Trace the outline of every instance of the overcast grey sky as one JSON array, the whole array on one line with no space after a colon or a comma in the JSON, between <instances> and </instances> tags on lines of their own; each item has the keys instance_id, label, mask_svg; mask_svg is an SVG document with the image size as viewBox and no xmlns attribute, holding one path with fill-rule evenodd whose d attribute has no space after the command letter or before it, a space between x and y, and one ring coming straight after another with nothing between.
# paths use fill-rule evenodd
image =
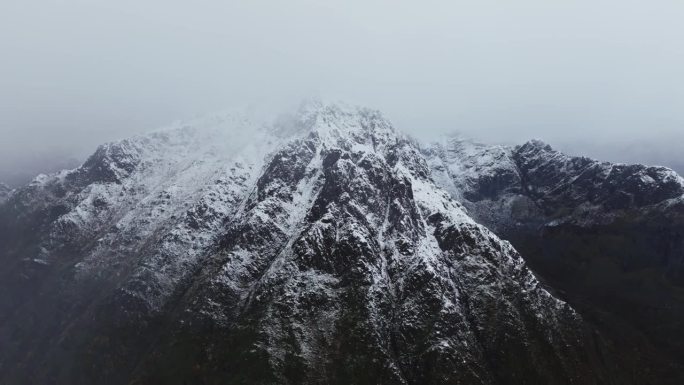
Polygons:
<instances>
[{"instance_id":1,"label":"overcast grey sky","mask_svg":"<svg viewBox=\"0 0 684 385\"><path fill-rule=\"evenodd\" d=\"M640 142L668 159L684 150L684 0L476 0L468 1L292 0L286 1L236 0L116 0L2 0L0 8L0 169L20 168L45 154L85 154L101 142L162 126L173 121L238 105L263 104L287 106L311 95L379 108L400 128L419 137L455 130L484 141L517 142L535 137L570 148L586 145L589 155L640 160L637 152L620 150Z\"/></svg>"}]
</instances>

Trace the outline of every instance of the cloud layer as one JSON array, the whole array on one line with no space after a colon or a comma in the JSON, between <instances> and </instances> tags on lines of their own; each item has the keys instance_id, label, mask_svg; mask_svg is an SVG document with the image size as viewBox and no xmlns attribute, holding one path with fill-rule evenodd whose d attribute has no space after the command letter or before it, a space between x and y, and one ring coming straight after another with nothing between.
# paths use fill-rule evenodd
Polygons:
<instances>
[{"instance_id":1,"label":"cloud layer","mask_svg":"<svg viewBox=\"0 0 684 385\"><path fill-rule=\"evenodd\" d=\"M160 1L8 0L0 8L0 169L19 169L40 155L81 156L91 151L97 143L162 126L179 119L239 105L263 104L285 109L312 95L380 108L400 129L425 138L447 131L456 131L489 142L519 142L535 136L552 143L590 143L595 156L627 161L648 161L647 156L617 150L646 140L657 152L661 145L677 154L684 139L684 46L683 1L578 0L568 1L517 0L442 1L316 0L266 1L172 0Z\"/></svg>"}]
</instances>

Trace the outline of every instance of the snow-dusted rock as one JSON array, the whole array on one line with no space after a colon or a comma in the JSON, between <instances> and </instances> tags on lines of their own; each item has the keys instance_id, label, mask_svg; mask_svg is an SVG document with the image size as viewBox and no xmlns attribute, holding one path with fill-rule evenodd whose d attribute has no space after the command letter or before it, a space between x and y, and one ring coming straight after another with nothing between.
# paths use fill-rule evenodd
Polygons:
<instances>
[{"instance_id":1,"label":"snow-dusted rock","mask_svg":"<svg viewBox=\"0 0 684 385\"><path fill-rule=\"evenodd\" d=\"M533 140L516 147L481 144L455 137L446 137L442 142L426 146L423 150L438 185L448 190L453 197L466 205L474 217L496 229L514 226L519 222L534 222L538 224L553 221L570 221L577 224L612 221L620 214L633 209L648 209L662 202L670 200L681 200L684 195L684 179L671 169L655 166L615 164L582 157L573 157L554 150L547 144L539 140Z\"/></svg>"},{"instance_id":2,"label":"snow-dusted rock","mask_svg":"<svg viewBox=\"0 0 684 385\"><path fill-rule=\"evenodd\" d=\"M12 191L10 187L5 184L0 182L0 204L4 203L9 197Z\"/></svg>"}]
</instances>

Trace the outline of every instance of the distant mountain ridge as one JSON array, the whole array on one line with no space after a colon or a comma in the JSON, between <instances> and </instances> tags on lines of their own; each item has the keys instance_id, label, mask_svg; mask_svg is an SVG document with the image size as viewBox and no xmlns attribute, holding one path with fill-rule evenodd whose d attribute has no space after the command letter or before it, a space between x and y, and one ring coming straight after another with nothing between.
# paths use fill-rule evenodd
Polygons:
<instances>
[{"instance_id":1,"label":"distant mountain ridge","mask_svg":"<svg viewBox=\"0 0 684 385\"><path fill-rule=\"evenodd\" d=\"M684 179L671 169L658 166L628 165L597 161L586 157L569 156L555 150L549 145L539 140L532 140L520 146L505 146L481 144L459 138L446 138L444 142L425 146L424 152L431 166L435 180L455 197L471 207L475 216L496 216L481 219L491 226L506 226L517 223L523 213L510 212L512 201L520 203L527 200L542 212L536 214L543 221L559 220L580 221L584 213L594 214L597 210L607 215L589 220L612 220L612 216L608 214L636 208L645 208L670 200L680 200L684 194Z\"/></svg>"}]
</instances>

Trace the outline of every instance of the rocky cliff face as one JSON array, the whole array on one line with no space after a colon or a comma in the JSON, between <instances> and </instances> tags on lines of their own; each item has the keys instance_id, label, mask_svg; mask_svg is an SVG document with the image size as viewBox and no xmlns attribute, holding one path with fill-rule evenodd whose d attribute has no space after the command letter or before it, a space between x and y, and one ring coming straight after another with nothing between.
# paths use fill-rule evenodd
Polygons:
<instances>
[{"instance_id":1,"label":"rocky cliff face","mask_svg":"<svg viewBox=\"0 0 684 385\"><path fill-rule=\"evenodd\" d=\"M441 143L426 147L424 152L437 182L465 205L472 216L512 243L526 258L534 270L585 315L618 340L642 340L658 353L653 353L681 380L683 371L679 357L684 353L684 340L681 336L684 300L684 180L673 171L663 167L615 164L562 154L541 141L532 141L516 147L488 146L454 138L447 138Z\"/></svg>"},{"instance_id":2,"label":"rocky cliff face","mask_svg":"<svg viewBox=\"0 0 684 385\"><path fill-rule=\"evenodd\" d=\"M223 117L102 146L81 168L39 178L14 194L0 208L0 261L5 267L0 274L0 382L16 384L323 383L393 384L638 383L649 374L620 371L625 362L572 308L543 289L514 247L471 219L460 204L434 183L430 165L416 144L399 133L376 111L313 103L303 108L296 116L268 127L235 117ZM224 132L250 132L242 139Z\"/></svg>"}]
</instances>

